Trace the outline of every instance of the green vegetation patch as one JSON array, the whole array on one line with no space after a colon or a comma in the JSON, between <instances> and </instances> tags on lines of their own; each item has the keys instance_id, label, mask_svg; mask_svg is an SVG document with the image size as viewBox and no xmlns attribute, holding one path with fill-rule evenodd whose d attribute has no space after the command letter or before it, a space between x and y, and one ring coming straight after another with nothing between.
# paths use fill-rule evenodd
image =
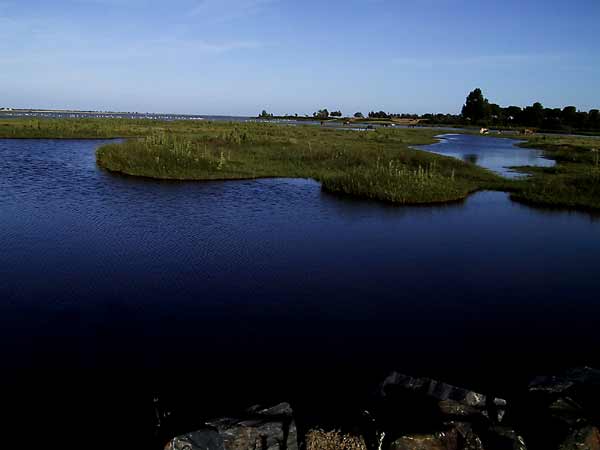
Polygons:
<instances>
[{"instance_id":1,"label":"green vegetation patch","mask_svg":"<svg viewBox=\"0 0 600 450\"><path fill-rule=\"evenodd\" d=\"M134 175L165 179L194 180L238 179L268 177L292 177L313 178L323 183L323 188L329 191L404 204L415 204L453 201L465 198L470 192L501 181L499 177L482 168L453 159L410 148L411 146L435 142L436 130L380 130L365 132L355 132L307 126L284 126L261 123L206 123L196 124L193 133L176 128L166 131L156 132L144 138L104 146L97 151L98 164L109 170Z\"/></svg>"},{"instance_id":2,"label":"green vegetation patch","mask_svg":"<svg viewBox=\"0 0 600 450\"><path fill-rule=\"evenodd\" d=\"M449 176L437 170L435 161L424 167L420 166L416 167L402 164L390 159L389 163L363 169L352 169L340 175L326 178L323 182L323 188L328 191L404 204L416 204L444 202L463 199L470 193L478 189L477 183L455 177L454 170Z\"/></svg>"},{"instance_id":3,"label":"green vegetation patch","mask_svg":"<svg viewBox=\"0 0 600 450\"><path fill-rule=\"evenodd\" d=\"M52 119L37 118L33 119L10 119L0 120L0 138L37 139L94 139L124 137L143 136L149 133L157 126L156 122L149 120L98 119Z\"/></svg>"},{"instance_id":4,"label":"green vegetation patch","mask_svg":"<svg viewBox=\"0 0 600 450\"><path fill-rule=\"evenodd\" d=\"M600 139L568 136L534 136L520 146L543 149L548 158L554 159L557 163L556 167L548 168L538 168L532 167L518 168L522 171L531 175L519 189L511 194L512 199L541 206L564 207L583 209L600 209Z\"/></svg>"}]
</instances>

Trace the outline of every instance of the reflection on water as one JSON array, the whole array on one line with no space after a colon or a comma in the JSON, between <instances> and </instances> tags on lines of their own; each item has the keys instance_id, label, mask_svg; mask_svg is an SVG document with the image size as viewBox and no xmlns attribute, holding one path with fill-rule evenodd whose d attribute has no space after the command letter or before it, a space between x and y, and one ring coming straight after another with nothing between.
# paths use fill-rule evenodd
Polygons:
<instances>
[{"instance_id":1,"label":"reflection on water","mask_svg":"<svg viewBox=\"0 0 600 450\"><path fill-rule=\"evenodd\" d=\"M542 150L520 148L516 146L522 141L508 139L456 134L439 135L440 142L435 144L417 147L421 149L443 155L453 157L482 166L508 178L517 178L524 175L511 170L510 167L527 166L552 167L556 162L544 158Z\"/></svg>"},{"instance_id":2,"label":"reflection on water","mask_svg":"<svg viewBox=\"0 0 600 450\"><path fill-rule=\"evenodd\" d=\"M472 163L473 164L477 164L479 157L477 154L466 154L463 156L463 160L466 162Z\"/></svg>"}]
</instances>

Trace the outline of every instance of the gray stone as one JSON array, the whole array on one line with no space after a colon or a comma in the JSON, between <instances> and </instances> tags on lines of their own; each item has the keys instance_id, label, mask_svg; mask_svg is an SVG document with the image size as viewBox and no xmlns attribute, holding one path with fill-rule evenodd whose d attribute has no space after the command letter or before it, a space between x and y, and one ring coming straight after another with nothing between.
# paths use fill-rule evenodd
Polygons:
<instances>
[{"instance_id":1,"label":"gray stone","mask_svg":"<svg viewBox=\"0 0 600 450\"><path fill-rule=\"evenodd\" d=\"M550 394L564 394L576 387L595 388L600 390L600 370L594 369L587 367L568 369L564 374L557 376L542 376L536 377L530 384L528 389L532 392L542 392Z\"/></svg>"},{"instance_id":2,"label":"gray stone","mask_svg":"<svg viewBox=\"0 0 600 450\"><path fill-rule=\"evenodd\" d=\"M489 418L491 412L493 421L498 421L502 419L507 402L503 399L495 398L489 402L485 395L466 389L428 378L417 378L394 372L385 379L380 388L380 393L383 398L389 397L391 392L402 390L425 396L439 401L439 413L464 417L469 416L482 415Z\"/></svg>"},{"instance_id":3,"label":"gray stone","mask_svg":"<svg viewBox=\"0 0 600 450\"><path fill-rule=\"evenodd\" d=\"M482 414L482 409L474 407L452 400L443 400L438 403L438 405L441 413L445 415L454 416L464 418L470 417L477 416Z\"/></svg>"},{"instance_id":4,"label":"gray stone","mask_svg":"<svg viewBox=\"0 0 600 450\"><path fill-rule=\"evenodd\" d=\"M413 434L405 435L395 440L390 445L389 450L483 450L481 439L473 432L470 425L465 423L457 423L447 430L428 434Z\"/></svg>"},{"instance_id":5,"label":"gray stone","mask_svg":"<svg viewBox=\"0 0 600 450\"><path fill-rule=\"evenodd\" d=\"M539 417L545 417L545 421L552 420L562 422L571 431L587 424L596 425L600 422L600 410L597 406L600 402L600 371L587 367L566 370L563 374L551 376L541 376L536 378L530 383L528 402L532 415Z\"/></svg>"},{"instance_id":6,"label":"gray stone","mask_svg":"<svg viewBox=\"0 0 600 450\"><path fill-rule=\"evenodd\" d=\"M166 446L166 450L298 450L297 433L290 405L285 403L268 408L263 408L259 406L255 406L247 410L243 417L216 419L208 422L205 427L197 431L173 438Z\"/></svg>"},{"instance_id":7,"label":"gray stone","mask_svg":"<svg viewBox=\"0 0 600 450\"><path fill-rule=\"evenodd\" d=\"M389 448L391 450L459 450L457 444L453 439L453 436L447 436L443 433L434 433L436 434L424 435L412 435L404 436L394 441Z\"/></svg>"},{"instance_id":8,"label":"gray stone","mask_svg":"<svg viewBox=\"0 0 600 450\"><path fill-rule=\"evenodd\" d=\"M174 438L166 445L165 450L225 450L223 439L216 430L206 428Z\"/></svg>"}]
</instances>

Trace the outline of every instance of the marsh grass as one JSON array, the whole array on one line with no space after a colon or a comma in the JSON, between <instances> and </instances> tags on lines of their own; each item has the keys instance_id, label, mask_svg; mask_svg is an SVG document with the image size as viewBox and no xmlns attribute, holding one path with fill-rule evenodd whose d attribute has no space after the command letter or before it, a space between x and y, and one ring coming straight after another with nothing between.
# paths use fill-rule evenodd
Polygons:
<instances>
[{"instance_id":1,"label":"marsh grass","mask_svg":"<svg viewBox=\"0 0 600 450\"><path fill-rule=\"evenodd\" d=\"M148 134L157 123L151 120L94 119L51 119L37 118L35 119L10 119L0 120L0 138L39 139L96 139L141 136Z\"/></svg>"},{"instance_id":2,"label":"marsh grass","mask_svg":"<svg viewBox=\"0 0 600 450\"><path fill-rule=\"evenodd\" d=\"M289 127L261 123L242 124L206 123L196 127L193 133L161 130L142 139L104 146L97 151L98 164L110 170L135 175L168 179L191 180L238 179L268 177L293 177L312 178L322 182L323 188L329 191L404 204L443 202L461 199L483 185L498 182L500 178L481 168L453 159L413 149L409 146L434 142L434 130L379 130L371 132L352 132L314 127Z\"/></svg>"},{"instance_id":3,"label":"marsh grass","mask_svg":"<svg viewBox=\"0 0 600 450\"><path fill-rule=\"evenodd\" d=\"M409 166L391 160L385 165L379 165L374 168L367 168L363 170L355 169L348 171L341 175L327 178L323 181L323 188L328 191L376 199L396 203L407 204L443 202L462 199L478 188L477 184L460 179L455 176L455 169L451 170L450 174L444 174L436 169L437 161L433 161L426 166Z\"/></svg>"},{"instance_id":4,"label":"marsh grass","mask_svg":"<svg viewBox=\"0 0 600 450\"><path fill-rule=\"evenodd\" d=\"M556 167L546 168L523 167L518 169L531 175L520 188L511 194L511 198L518 201L543 206L576 208L577 209L600 209L600 160L599 156L600 139L565 136L537 136L520 145L525 147L542 149L547 157L554 159L557 163Z\"/></svg>"}]
</instances>

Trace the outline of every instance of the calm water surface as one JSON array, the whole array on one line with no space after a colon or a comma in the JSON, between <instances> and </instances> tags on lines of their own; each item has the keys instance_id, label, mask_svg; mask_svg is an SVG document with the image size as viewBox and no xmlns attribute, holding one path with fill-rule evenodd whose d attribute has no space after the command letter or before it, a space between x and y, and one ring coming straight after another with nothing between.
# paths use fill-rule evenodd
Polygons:
<instances>
[{"instance_id":1,"label":"calm water surface","mask_svg":"<svg viewBox=\"0 0 600 450\"><path fill-rule=\"evenodd\" d=\"M393 207L372 202L354 201L325 194L315 181L282 179L230 182L175 183L144 180L110 174L96 167L94 151L99 141L0 140L0 363L5 377L24 367L42 370L62 368L54 378L45 375L14 394L20 396L45 379L63 403L66 383L84 368L104 369L110 373L101 382L90 376L84 403L89 408L89 391L102 392L109 380L126 384L128 370L144 371L126 388L146 386L185 391L178 398L200 398L204 406L227 403L235 394L262 395L269 389L306 394L323 380L329 380L328 389L396 369L482 385L493 383L500 392L515 378L552 368L577 364L597 365L600 276L600 222L587 214L537 210L511 202L505 193L481 192L461 203L443 207ZM467 147L488 162L487 149L498 168L505 164L494 145L510 150L509 141L469 136ZM440 146L451 152L454 138L448 137Z\"/></svg>"},{"instance_id":2,"label":"calm water surface","mask_svg":"<svg viewBox=\"0 0 600 450\"><path fill-rule=\"evenodd\" d=\"M550 167L554 166L555 161L544 158L542 150L520 148L516 145L522 142L511 139L474 136L475 135L446 134L438 136L441 142L430 145L417 147L441 155L453 157L482 166L508 178L517 178L525 175L512 171L510 167L523 166L531 166Z\"/></svg>"}]
</instances>

